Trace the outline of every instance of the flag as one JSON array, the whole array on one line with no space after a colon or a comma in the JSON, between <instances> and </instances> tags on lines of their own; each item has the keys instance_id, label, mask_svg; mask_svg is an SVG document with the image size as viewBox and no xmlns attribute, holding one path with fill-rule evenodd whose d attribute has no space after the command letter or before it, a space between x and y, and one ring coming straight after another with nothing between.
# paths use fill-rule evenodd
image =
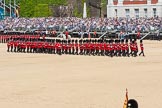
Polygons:
<instances>
[{"instance_id":1,"label":"flag","mask_svg":"<svg viewBox=\"0 0 162 108\"><path fill-rule=\"evenodd\" d=\"M124 103L123 108L127 108L128 98L128 90L126 88L126 95Z\"/></svg>"}]
</instances>

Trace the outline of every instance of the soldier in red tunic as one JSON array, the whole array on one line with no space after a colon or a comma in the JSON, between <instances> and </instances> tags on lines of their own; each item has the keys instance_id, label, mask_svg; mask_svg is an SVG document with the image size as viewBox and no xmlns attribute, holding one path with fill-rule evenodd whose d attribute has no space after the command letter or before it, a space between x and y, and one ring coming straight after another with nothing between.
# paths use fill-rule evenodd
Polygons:
<instances>
[{"instance_id":1,"label":"soldier in red tunic","mask_svg":"<svg viewBox=\"0 0 162 108\"><path fill-rule=\"evenodd\" d=\"M50 51L51 47L50 42L47 42L47 53L50 54Z\"/></svg>"},{"instance_id":2,"label":"soldier in red tunic","mask_svg":"<svg viewBox=\"0 0 162 108\"><path fill-rule=\"evenodd\" d=\"M105 51L105 55L108 56L109 52L108 45L110 44L108 42L110 41L106 40L106 42L104 46Z\"/></svg>"},{"instance_id":3,"label":"soldier in red tunic","mask_svg":"<svg viewBox=\"0 0 162 108\"><path fill-rule=\"evenodd\" d=\"M17 41L14 41L14 52L18 52L16 51L17 49L17 43L18 45Z\"/></svg>"},{"instance_id":4,"label":"soldier in red tunic","mask_svg":"<svg viewBox=\"0 0 162 108\"><path fill-rule=\"evenodd\" d=\"M68 40L68 54L71 54L71 49L72 47L71 40Z\"/></svg>"},{"instance_id":5,"label":"soldier in red tunic","mask_svg":"<svg viewBox=\"0 0 162 108\"><path fill-rule=\"evenodd\" d=\"M140 46L141 52L139 53L139 57L142 53L144 57L145 56L144 51L143 43L141 39L140 41Z\"/></svg>"},{"instance_id":6,"label":"soldier in red tunic","mask_svg":"<svg viewBox=\"0 0 162 108\"><path fill-rule=\"evenodd\" d=\"M65 54L68 54L68 46L67 41L66 39L64 43L65 45Z\"/></svg>"},{"instance_id":7,"label":"soldier in red tunic","mask_svg":"<svg viewBox=\"0 0 162 108\"><path fill-rule=\"evenodd\" d=\"M27 53L29 53L30 45L30 41L27 41L26 43L27 49Z\"/></svg>"},{"instance_id":8,"label":"soldier in red tunic","mask_svg":"<svg viewBox=\"0 0 162 108\"><path fill-rule=\"evenodd\" d=\"M100 52L101 50L100 55L103 56L104 56L104 40L101 40L100 47Z\"/></svg>"},{"instance_id":9,"label":"soldier in red tunic","mask_svg":"<svg viewBox=\"0 0 162 108\"><path fill-rule=\"evenodd\" d=\"M83 43L83 40L79 40L79 47L80 51L79 54L82 55L83 55L83 49L84 49L83 45L82 41Z\"/></svg>"},{"instance_id":10,"label":"soldier in red tunic","mask_svg":"<svg viewBox=\"0 0 162 108\"><path fill-rule=\"evenodd\" d=\"M84 48L85 51L85 55L88 55L89 51L89 40L87 39L85 44L84 45L85 50Z\"/></svg>"},{"instance_id":11,"label":"soldier in red tunic","mask_svg":"<svg viewBox=\"0 0 162 108\"><path fill-rule=\"evenodd\" d=\"M120 56L121 55L121 51L120 40L117 40L117 56Z\"/></svg>"},{"instance_id":12,"label":"soldier in red tunic","mask_svg":"<svg viewBox=\"0 0 162 108\"><path fill-rule=\"evenodd\" d=\"M114 51L113 40L111 38L110 43L110 57L113 57L114 55Z\"/></svg>"},{"instance_id":13,"label":"soldier in red tunic","mask_svg":"<svg viewBox=\"0 0 162 108\"><path fill-rule=\"evenodd\" d=\"M66 44L65 46L65 40L62 40L62 49L61 53L64 54L65 54L65 48Z\"/></svg>"},{"instance_id":14,"label":"soldier in red tunic","mask_svg":"<svg viewBox=\"0 0 162 108\"><path fill-rule=\"evenodd\" d=\"M87 55L89 55L90 57L91 53L91 40L92 39L88 40L87 47Z\"/></svg>"},{"instance_id":15,"label":"soldier in red tunic","mask_svg":"<svg viewBox=\"0 0 162 108\"><path fill-rule=\"evenodd\" d=\"M86 48L87 41L85 40L83 40L83 54L86 55L86 51L87 49L86 50L87 46Z\"/></svg>"},{"instance_id":16,"label":"soldier in red tunic","mask_svg":"<svg viewBox=\"0 0 162 108\"><path fill-rule=\"evenodd\" d=\"M55 51L56 47L56 42L54 38L53 43L53 54L57 54L55 53L56 49Z\"/></svg>"},{"instance_id":17,"label":"soldier in red tunic","mask_svg":"<svg viewBox=\"0 0 162 108\"><path fill-rule=\"evenodd\" d=\"M138 46L135 38L134 43L135 50L134 53L135 58L136 57L138 52Z\"/></svg>"},{"instance_id":18,"label":"soldier in red tunic","mask_svg":"<svg viewBox=\"0 0 162 108\"><path fill-rule=\"evenodd\" d=\"M13 51L14 43L13 41L14 40L10 41L11 49L11 53Z\"/></svg>"},{"instance_id":19,"label":"soldier in red tunic","mask_svg":"<svg viewBox=\"0 0 162 108\"><path fill-rule=\"evenodd\" d=\"M33 47L33 53L37 53L37 47L38 49L37 41L35 41Z\"/></svg>"},{"instance_id":20,"label":"soldier in red tunic","mask_svg":"<svg viewBox=\"0 0 162 108\"><path fill-rule=\"evenodd\" d=\"M57 47L57 54L62 55L61 50L62 49L61 40L58 40Z\"/></svg>"},{"instance_id":21,"label":"soldier in red tunic","mask_svg":"<svg viewBox=\"0 0 162 108\"><path fill-rule=\"evenodd\" d=\"M55 48L56 52L55 50L56 54L58 54L58 39L56 39Z\"/></svg>"},{"instance_id":22,"label":"soldier in red tunic","mask_svg":"<svg viewBox=\"0 0 162 108\"><path fill-rule=\"evenodd\" d=\"M129 53L132 57L133 55L133 43L132 39L131 39L129 44L131 52Z\"/></svg>"},{"instance_id":23,"label":"soldier in red tunic","mask_svg":"<svg viewBox=\"0 0 162 108\"><path fill-rule=\"evenodd\" d=\"M11 51L10 50L11 44L10 40L7 44L7 52Z\"/></svg>"},{"instance_id":24,"label":"soldier in red tunic","mask_svg":"<svg viewBox=\"0 0 162 108\"><path fill-rule=\"evenodd\" d=\"M125 43L125 55L129 57L129 49L128 40L126 40Z\"/></svg>"},{"instance_id":25,"label":"soldier in red tunic","mask_svg":"<svg viewBox=\"0 0 162 108\"><path fill-rule=\"evenodd\" d=\"M96 38L94 41L93 48L94 46L94 55L96 55L97 42Z\"/></svg>"},{"instance_id":26,"label":"soldier in red tunic","mask_svg":"<svg viewBox=\"0 0 162 108\"><path fill-rule=\"evenodd\" d=\"M26 42L24 40L23 45L23 52L26 53Z\"/></svg>"},{"instance_id":27,"label":"soldier in red tunic","mask_svg":"<svg viewBox=\"0 0 162 108\"><path fill-rule=\"evenodd\" d=\"M76 38L74 46L75 48L75 54L78 55L79 53L79 47L78 40Z\"/></svg>"},{"instance_id":28,"label":"soldier in red tunic","mask_svg":"<svg viewBox=\"0 0 162 108\"><path fill-rule=\"evenodd\" d=\"M99 39L98 38L96 45L96 55L98 55L99 57L100 53L100 44L101 40Z\"/></svg>"},{"instance_id":29,"label":"soldier in red tunic","mask_svg":"<svg viewBox=\"0 0 162 108\"><path fill-rule=\"evenodd\" d=\"M113 43L114 49L114 56L117 56L117 41L116 39L114 45Z\"/></svg>"},{"instance_id":30,"label":"soldier in red tunic","mask_svg":"<svg viewBox=\"0 0 162 108\"><path fill-rule=\"evenodd\" d=\"M73 39L71 44L72 52L73 56L75 53L75 44Z\"/></svg>"},{"instance_id":31,"label":"soldier in red tunic","mask_svg":"<svg viewBox=\"0 0 162 108\"><path fill-rule=\"evenodd\" d=\"M94 57L95 53L95 40L92 40L91 47L90 45L91 51L91 55L93 55Z\"/></svg>"},{"instance_id":32,"label":"soldier in red tunic","mask_svg":"<svg viewBox=\"0 0 162 108\"><path fill-rule=\"evenodd\" d=\"M122 54L120 55L125 56L125 49L124 40L121 40L121 50Z\"/></svg>"}]
</instances>

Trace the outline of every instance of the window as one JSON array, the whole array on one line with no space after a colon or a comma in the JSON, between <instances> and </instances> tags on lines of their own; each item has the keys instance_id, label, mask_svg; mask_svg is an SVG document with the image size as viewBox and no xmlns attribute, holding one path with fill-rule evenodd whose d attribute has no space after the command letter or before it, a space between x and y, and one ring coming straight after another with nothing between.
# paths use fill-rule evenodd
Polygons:
<instances>
[{"instance_id":1,"label":"window","mask_svg":"<svg viewBox=\"0 0 162 108\"><path fill-rule=\"evenodd\" d=\"M153 16L156 17L156 12L157 12L155 7L154 9L153 7Z\"/></svg>"},{"instance_id":2,"label":"window","mask_svg":"<svg viewBox=\"0 0 162 108\"><path fill-rule=\"evenodd\" d=\"M144 9L144 16L147 17L147 9Z\"/></svg>"},{"instance_id":3,"label":"window","mask_svg":"<svg viewBox=\"0 0 162 108\"><path fill-rule=\"evenodd\" d=\"M135 17L138 18L139 18L139 9L135 9Z\"/></svg>"},{"instance_id":4,"label":"window","mask_svg":"<svg viewBox=\"0 0 162 108\"><path fill-rule=\"evenodd\" d=\"M130 17L130 10L129 9L125 9L127 19L128 18Z\"/></svg>"}]
</instances>

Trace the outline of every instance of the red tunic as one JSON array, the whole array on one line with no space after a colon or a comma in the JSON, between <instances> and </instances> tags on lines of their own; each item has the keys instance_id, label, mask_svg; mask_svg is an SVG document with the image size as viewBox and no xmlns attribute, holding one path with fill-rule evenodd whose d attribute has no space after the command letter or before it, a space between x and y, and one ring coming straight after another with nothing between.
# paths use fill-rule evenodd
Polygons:
<instances>
[{"instance_id":1,"label":"red tunic","mask_svg":"<svg viewBox=\"0 0 162 108\"><path fill-rule=\"evenodd\" d=\"M121 47L122 51L125 51L125 45L123 44L121 44Z\"/></svg>"},{"instance_id":2,"label":"red tunic","mask_svg":"<svg viewBox=\"0 0 162 108\"><path fill-rule=\"evenodd\" d=\"M85 45L85 49L87 49L88 51L89 47L89 43L86 43Z\"/></svg>"},{"instance_id":3,"label":"red tunic","mask_svg":"<svg viewBox=\"0 0 162 108\"><path fill-rule=\"evenodd\" d=\"M38 43L38 48L42 48L43 47L43 43L41 42Z\"/></svg>"},{"instance_id":4,"label":"red tunic","mask_svg":"<svg viewBox=\"0 0 162 108\"><path fill-rule=\"evenodd\" d=\"M57 48L56 47L56 43L53 43L53 49Z\"/></svg>"},{"instance_id":5,"label":"red tunic","mask_svg":"<svg viewBox=\"0 0 162 108\"><path fill-rule=\"evenodd\" d=\"M17 47L18 45L18 41L15 41L14 43L14 47Z\"/></svg>"},{"instance_id":6,"label":"red tunic","mask_svg":"<svg viewBox=\"0 0 162 108\"><path fill-rule=\"evenodd\" d=\"M104 43L101 43L100 48L101 46L101 50L105 50L104 45Z\"/></svg>"},{"instance_id":7,"label":"red tunic","mask_svg":"<svg viewBox=\"0 0 162 108\"><path fill-rule=\"evenodd\" d=\"M78 49L79 47L78 43L74 43L76 44L73 44L72 48L76 47L74 48Z\"/></svg>"},{"instance_id":8,"label":"red tunic","mask_svg":"<svg viewBox=\"0 0 162 108\"><path fill-rule=\"evenodd\" d=\"M143 43L140 43L140 48L142 52L144 50Z\"/></svg>"},{"instance_id":9,"label":"red tunic","mask_svg":"<svg viewBox=\"0 0 162 108\"><path fill-rule=\"evenodd\" d=\"M92 50L96 49L95 48L95 44L93 42L90 47L91 47Z\"/></svg>"},{"instance_id":10,"label":"red tunic","mask_svg":"<svg viewBox=\"0 0 162 108\"><path fill-rule=\"evenodd\" d=\"M88 43L83 43L83 49L85 50L87 45L86 44Z\"/></svg>"},{"instance_id":11,"label":"red tunic","mask_svg":"<svg viewBox=\"0 0 162 108\"><path fill-rule=\"evenodd\" d=\"M125 49L128 50L129 50L129 48L128 44L125 44Z\"/></svg>"},{"instance_id":12,"label":"red tunic","mask_svg":"<svg viewBox=\"0 0 162 108\"><path fill-rule=\"evenodd\" d=\"M66 45L63 43L62 45L62 49L65 50Z\"/></svg>"},{"instance_id":13,"label":"red tunic","mask_svg":"<svg viewBox=\"0 0 162 108\"><path fill-rule=\"evenodd\" d=\"M69 49L71 49L73 46L74 45L70 43L69 45Z\"/></svg>"},{"instance_id":14,"label":"red tunic","mask_svg":"<svg viewBox=\"0 0 162 108\"><path fill-rule=\"evenodd\" d=\"M112 51L115 49L114 44L111 44L112 49L111 47Z\"/></svg>"},{"instance_id":15,"label":"red tunic","mask_svg":"<svg viewBox=\"0 0 162 108\"><path fill-rule=\"evenodd\" d=\"M22 48L26 48L26 43L24 41L22 44Z\"/></svg>"},{"instance_id":16,"label":"red tunic","mask_svg":"<svg viewBox=\"0 0 162 108\"><path fill-rule=\"evenodd\" d=\"M106 50L109 51L110 51L110 44L108 43L106 47L107 47Z\"/></svg>"},{"instance_id":17,"label":"red tunic","mask_svg":"<svg viewBox=\"0 0 162 108\"><path fill-rule=\"evenodd\" d=\"M79 44L79 47L82 51L84 48L83 44Z\"/></svg>"},{"instance_id":18,"label":"red tunic","mask_svg":"<svg viewBox=\"0 0 162 108\"><path fill-rule=\"evenodd\" d=\"M91 50L91 43L88 43L87 45L87 49L90 50Z\"/></svg>"},{"instance_id":19,"label":"red tunic","mask_svg":"<svg viewBox=\"0 0 162 108\"><path fill-rule=\"evenodd\" d=\"M11 43L9 41L7 44L7 47L10 47L11 45Z\"/></svg>"},{"instance_id":20,"label":"red tunic","mask_svg":"<svg viewBox=\"0 0 162 108\"><path fill-rule=\"evenodd\" d=\"M14 45L14 42L12 40L10 43L11 47L15 46Z\"/></svg>"},{"instance_id":21,"label":"red tunic","mask_svg":"<svg viewBox=\"0 0 162 108\"><path fill-rule=\"evenodd\" d=\"M57 49L61 49L61 47L62 47L60 43L57 43Z\"/></svg>"},{"instance_id":22,"label":"red tunic","mask_svg":"<svg viewBox=\"0 0 162 108\"><path fill-rule=\"evenodd\" d=\"M114 50L117 51L117 44L115 43L112 45L114 46Z\"/></svg>"}]
</instances>

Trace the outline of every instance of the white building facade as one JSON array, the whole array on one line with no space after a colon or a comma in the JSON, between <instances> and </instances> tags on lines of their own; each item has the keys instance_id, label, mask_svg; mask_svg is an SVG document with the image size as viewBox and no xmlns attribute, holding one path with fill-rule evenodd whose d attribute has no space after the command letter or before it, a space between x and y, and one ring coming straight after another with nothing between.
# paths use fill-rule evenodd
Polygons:
<instances>
[{"instance_id":1,"label":"white building facade","mask_svg":"<svg viewBox=\"0 0 162 108\"><path fill-rule=\"evenodd\" d=\"M162 0L108 0L107 11L107 17L129 17L127 18L132 17L136 18L143 17L155 17L157 16L162 17Z\"/></svg>"}]
</instances>

